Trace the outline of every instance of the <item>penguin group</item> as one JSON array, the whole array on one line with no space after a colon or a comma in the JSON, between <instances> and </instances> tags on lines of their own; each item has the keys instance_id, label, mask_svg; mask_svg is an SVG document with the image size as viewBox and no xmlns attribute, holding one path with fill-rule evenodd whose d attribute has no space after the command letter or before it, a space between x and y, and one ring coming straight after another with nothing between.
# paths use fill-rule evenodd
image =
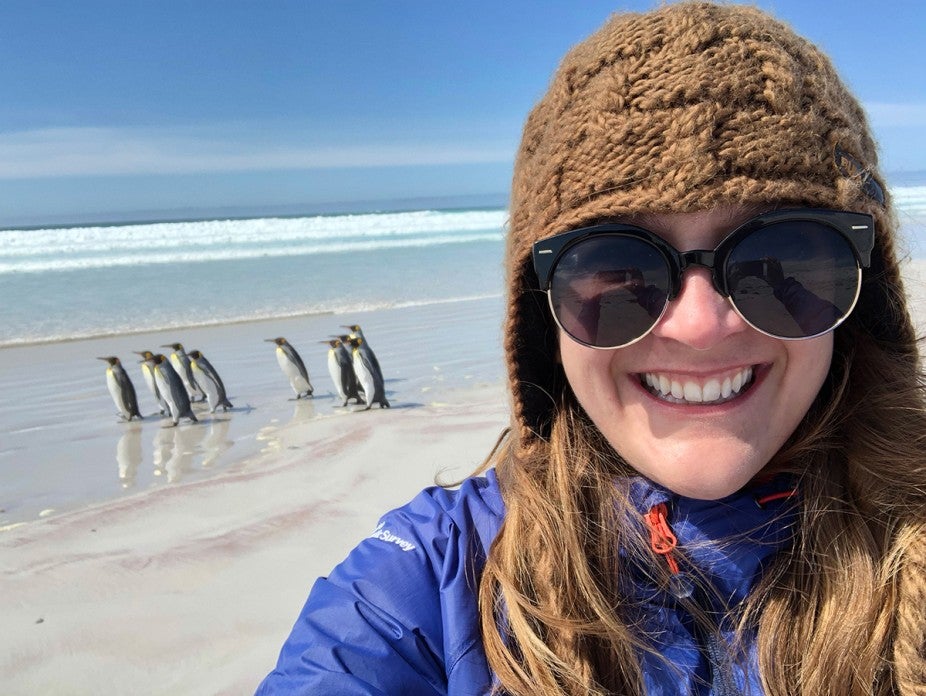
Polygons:
<instances>
[{"instance_id":1,"label":"penguin group","mask_svg":"<svg viewBox=\"0 0 926 696\"><path fill-rule=\"evenodd\" d=\"M183 418L192 423L199 422L193 408L193 403L206 403L211 414L221 407L225 411L233 407L226 394L225 386L217 371L200 350L186 351L180 342L160 345L171 350L166 354L148 350L136 351L144 381L156 401L161 416L170 418L175 427ZM321 342L329 346L327 360L328 369L342 408L352 401L368 410L376 403L382 408L390 408L385 392L384 378L377 358L358 324L340 326L349 332L334 335ZM135 418L142 419L134 386L117 355L98 358L107 363L106 374L107 385L120 419L127 422ZM304 363L297 350L283 336L264 340L275 344L278 365L288 380L297 400L312 397L315 391Z\"/></svg>"},{"instance_id":2,"label":"penguin group","mask_svg":"<svg viewBox=\"0 0 926 696\"><path fill-rule=\"evenodd\" d=\"M365 404L368 411L377 402L381 408L389 408L390 404L385 395L384 378L377 358L364 337L360 325L341 325L351 333L334 335L320 342L328 345L328 369L342 407L346 407L352 398L356 404ZM276 357L281 369L288 378L297 399L310 397L314 391L304 363L296 349L282 336L264 340L276 344Z\"/></svg>"},{"instance_id":3,"label":"penguin group","mask_svg":"<svg viewBox=\"0 0 926 696\"><path fill-rule=\"evenodd\" d=\"M158 405L160 415L169 417L176 427L182 417L192 422L199 422L191 405L196 402L207 402L211 413L215 413L220 406L226 411L233 406L227 397L224 384L215 369L198 349L187 354L181 342L160 346L173 349L169 356L147 350L135 351L141 358L140 362L143 379ZM109 364L106 373L108 387L121 420L129 421L136 417L141 419L134 387L119 358L115 356L99 357Z\"/></svg>"}]
</instances>

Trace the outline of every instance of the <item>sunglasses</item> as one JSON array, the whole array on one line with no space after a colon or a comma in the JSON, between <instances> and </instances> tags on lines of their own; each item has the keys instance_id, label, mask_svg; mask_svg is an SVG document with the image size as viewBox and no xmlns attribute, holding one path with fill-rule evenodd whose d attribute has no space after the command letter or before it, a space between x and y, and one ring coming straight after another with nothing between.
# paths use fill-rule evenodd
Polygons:
<instances>
[{"instance_id":1,"label":"sunglasses","mask_svg":"<svg viewBox=\"0 0 926 696\"><path fill-rule=\"evenodd\" d=\"M596 348L609 349L630 345L650 333L681 289L683 272L692 265L710 269L713 285L745 322L762 333L779 339L806 339L827 333L843 322L855 306L861 287L861 268L868 268L874 243L874 220L870 214L812 209L771 211L750 219L727 235L713 250L678 251L661 237L643 228L625 224L602 224L557 234L533 244L533 264L541 289L546 292L555 322L577 342Z\"/></svg>"}]
</instances>

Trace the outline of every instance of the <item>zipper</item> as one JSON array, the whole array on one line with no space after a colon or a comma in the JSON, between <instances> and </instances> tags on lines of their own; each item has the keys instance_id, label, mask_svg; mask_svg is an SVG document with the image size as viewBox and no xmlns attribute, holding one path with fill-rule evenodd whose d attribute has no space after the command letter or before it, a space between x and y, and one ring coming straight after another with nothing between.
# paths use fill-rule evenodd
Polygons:
<instances>
[{"instance_id":1,"label":"zipper","mask_svg":"<svg viewBox=\"0 0 926 696\"><path fill-rule=\"evenodd\" d=\"M644 516L650 535L650 543L653 551L664 558L671 572L669 591L679 600L686 599L704 616L715 616L716 614L703 589L686 579L673 552L678 547L678 541L668 522L668 506L664 503L659 503L651 508ZM708 627L695 620L694 627L695 636L699 651L708 663L710 692L716 696L739 696L740 692L733 676L730 660L726 658L726 647L720 636L719 622L714 621L715 625Z\"/></svg>"}]
</instances>

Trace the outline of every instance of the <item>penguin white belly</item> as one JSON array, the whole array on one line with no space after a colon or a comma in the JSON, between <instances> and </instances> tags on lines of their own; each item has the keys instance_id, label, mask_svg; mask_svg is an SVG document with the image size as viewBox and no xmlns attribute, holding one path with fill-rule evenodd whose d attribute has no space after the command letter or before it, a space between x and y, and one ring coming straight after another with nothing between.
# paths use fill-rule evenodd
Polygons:
<instances>
[{"instance_id":1,"label":"penguin white belly","mask_svg":"<svg viewBox=\"0 0 926 696\"><path fill-rule=\"evenodd\" d=\"M178 397L171 388L170 382L159 367L155 367L154 370L155 381L162 396L167 403L170 416L175 424L179 423L180 413L180 404Z\"/></svg>"},{"instance_id":2,"label":"penguin white belly","mask_svg":"<svg viewBox=\"0 0 926 696\"><path fill-rule=\"evenodd\" d=\"M373 375L364 363L358 351L355 350L352 361L355 373L361 386L366 394L367 404L371 403L375 390L374 384L375 384Z\"/></svg>"},{"instance_id":3,"label":"penguin white belly","mask_svg":"<svg viewBox=\"0 0 926 696\"><path fill-rule=\"evenodd\" d=\"M219 394L217 385L206 372L199 368L195 362L190 365L197 383L205 393L211 412L215 413L219 400Z\"/></svg>"},{"instance_id":4,"label":"penguin white belly","mask_svg":"<svg viewBox=\"0 0 926 696\"><path fill-rule=\"evenodd\" d=\"M141 368L142 373L146 384L149 390L152 394L156 394L157 387L156 386L153 374L147 364L142 363Z\"/></svg>"},{"instance_id":5,"label":"penguin white belly","mask_svg":"<svg viewBox=\"0 0 926 696\"><path fill-rule=\"evenodd\" d=\"M180 377L184 385L189 392L190 387L188 378L186 372L186 368L183 362L176 353L171 353L169 360L174 369Z\"/></svg>"},{"instance_id":6,"label":"penguin white belly","mask_svg":"<svg viewBox=\"0 0 926 696\"><path fill-rule=\"evenodd\" d=\"M310 385L302 375L297 365L290 361L283 350L277 347L276 354L278 363L284 373L290 381L292 387L297 394L310 389Z\"/></svg>"},{"instance_id":7,"label":"penguin white belly","mask_svg":"<svg viewBox=\"0 0 926 696\"><path fill-rule=\"evenodd\" d=\"M117 408L127 420L131 415L127 404L124 403L121 388L113 372L112 368L107 368L107 385L110 393Z\"/></svg>"},{"instance_id":8,"label":"penguin white belly","mask_svg":"<svg viewBox=\"0 0 926 696\"><path fill-rule=\"evenodd\" d=\"M339 366L336 354L334 350L330 350L328 354L328 370L337 392L342 402L347 401L347 396L344 392L342 385L340 364Z\"/></svg>"}]
</instances>

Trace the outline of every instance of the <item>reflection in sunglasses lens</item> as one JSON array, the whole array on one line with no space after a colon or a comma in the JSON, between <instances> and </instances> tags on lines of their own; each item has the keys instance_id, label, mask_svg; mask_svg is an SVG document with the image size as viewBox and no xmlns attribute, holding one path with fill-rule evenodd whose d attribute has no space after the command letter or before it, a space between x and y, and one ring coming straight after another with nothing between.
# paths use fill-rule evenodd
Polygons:
<instances>
[{"instance_id":1,"label":"reflection in sunglasses lens","mask_svg":"<svg viewBox=\"0 0 926 696\"><path fill-rule=\"evenodd\" d=\"M643 240L617 235L606 235L581 241L565 252L558 261L551 285L551 303L561 326L574 338L586 344L603 347L624 345L641 337L652 328L665 307L668 285L668 268L665 259L657 249Z\"/></svg>"},{"instance_id":2,"label":"reflection in sunglasses lens","mask_svg":"<svg viewBox=\"0 0 926 696\"><path fill-rule=\"evenodd\" d=\"M797 338L818 335L832 328L842 320L851 309L858 292L858 266L850 245L838 232L824 225L807 221L788 221L761 228L738 243L727 259L725 272L732 301L743 318L761 331L783 338Z\"/></svg>"}]
</instances>

